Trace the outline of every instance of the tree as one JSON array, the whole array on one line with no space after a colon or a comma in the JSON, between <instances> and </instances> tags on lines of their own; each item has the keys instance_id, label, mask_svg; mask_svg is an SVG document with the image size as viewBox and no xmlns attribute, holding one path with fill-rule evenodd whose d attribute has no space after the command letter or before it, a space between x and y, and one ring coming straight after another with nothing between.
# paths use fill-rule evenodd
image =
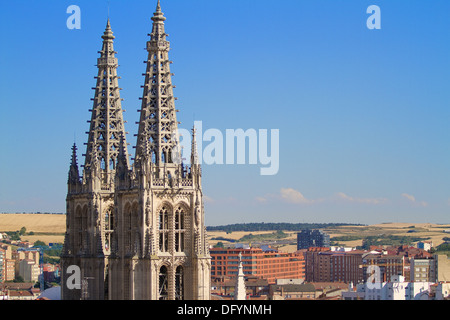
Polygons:
<instances>
[{"instance_id":1,"label":"tree","mask_svg":"<svg viewBox=\"0 0 450 320\"><path fill-rule=\"evenodd\" d=\"M37 240L34 244L34 246L46 246L46 245L43 241Z\"/></svg>"},{"instance_id":2,"label":"tree","mask_svg":"<svg viewBox=\"0 0 450 320\"><path fill-rule=\"evenodd\" d=\"M25 235L26 231L26 229L24 226L20 229L19 234L21 236Z\"/></svg>"},{"instance_id":3,"label":"tree","mask_svg":"<svg viewBox=\"0 0 450 320\"><path fill-rule=\"evenodd\" d=\"M223 248L224 246L225 245L221 242L219 242L213 247L218 248Z\"/></svg>"}]
</instances>

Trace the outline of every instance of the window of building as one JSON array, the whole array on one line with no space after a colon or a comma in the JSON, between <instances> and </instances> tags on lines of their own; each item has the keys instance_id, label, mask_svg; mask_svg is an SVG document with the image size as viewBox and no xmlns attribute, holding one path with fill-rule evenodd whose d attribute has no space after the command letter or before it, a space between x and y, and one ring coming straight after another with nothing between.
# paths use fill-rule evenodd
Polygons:
<instances>
[{"instance_id":1,"label":"window of building","mask_svg":"<svg viewBox=\"0 0 450 320\"><path fill-rule=\"evenodd\" d=\"M169 214L168 209L164 206L160 209L159 214L159 250L162 252L168 252L169 248L168 249L169 228Z\"/></svg>"},{"instance_id":2,"label":"window of building","mask_svg":"<svg viewBox=\"0 0 450 320\"><path fill-rule=\"evenodd\" d=\"M166 266L162 266L160 269L159 278L159 300L168 300L168 275L167 268Z\"/></svg>"}]
</instances>

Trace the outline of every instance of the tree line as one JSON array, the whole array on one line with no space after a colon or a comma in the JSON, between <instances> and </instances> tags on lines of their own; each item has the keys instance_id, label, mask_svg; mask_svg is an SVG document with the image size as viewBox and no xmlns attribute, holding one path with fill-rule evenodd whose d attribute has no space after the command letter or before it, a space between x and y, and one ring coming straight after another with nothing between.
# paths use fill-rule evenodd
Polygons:
<instances>
[{"instance_id":1,"label":"tree line","mask_svg":"<svg viewBox=\"0 0 450 320\"><path fill-rule=\"evenodd\" d=\"M344 226L366 226L362 224L333 223L266 223L262 222L260 223L241 223L225 225L217 226L208 226L206 231L223 231L228 233L240 231L244 231L248 232L255 231L301 231L307 229L321 229L337 227Z\"/></svg>"}]
</instances>

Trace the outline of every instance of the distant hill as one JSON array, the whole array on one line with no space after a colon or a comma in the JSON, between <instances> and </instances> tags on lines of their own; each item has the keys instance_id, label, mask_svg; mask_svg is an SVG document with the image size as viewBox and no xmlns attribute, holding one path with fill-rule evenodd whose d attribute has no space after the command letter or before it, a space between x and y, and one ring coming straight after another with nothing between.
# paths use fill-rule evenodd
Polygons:
<instances>
[{"instance_id":1,"label":"distant hill","mask_svg":"<svg viewBox=\"0 0 450 320\"><path fill-rule=\"evenodd\" d=\"M245 223L233 224L218 226L208 226L206 231L220 231L231 232L244 231L248 232L255 231L300 231L306 229L321 229L337 227L346 226L366 226L362 224L331 223L266 223L262 222L260 223Z\"/></svg>"}]
</instances>

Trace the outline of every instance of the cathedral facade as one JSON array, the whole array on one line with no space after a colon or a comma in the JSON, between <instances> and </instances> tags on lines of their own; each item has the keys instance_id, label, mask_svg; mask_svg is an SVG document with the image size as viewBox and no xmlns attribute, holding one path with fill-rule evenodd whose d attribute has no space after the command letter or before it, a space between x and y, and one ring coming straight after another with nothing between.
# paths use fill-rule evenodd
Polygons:
<instances>
[{"instance_id":1,"label":"cathedral facade","mask_svg":"<svg viewBox=\"0 0 450 320\"><path fill-rule=\"evenodd\" d=\"M117 71L118 63L113 46L114 37L108 20L99 57L97 63L98 71L92 110L84 163L81 175L77 161L77 146L73 145L68 180L66 233L61 259L62 281L62 300L92 299L96 300L210 300L211 259L206 234L202 187L202 174L196 150L195 129L192 130L192 145L189 165L184 164L181 156L173 88L171 78L169 54L170 46L164 26L165 18L159 2L152 18L153 26L147 46L148 54L142 100L135 152L132 165L129 159ZM75 288L69 284L71 274L66 272L71 265L79 268L81 285Z\"/></svg>"}]
</instances>

